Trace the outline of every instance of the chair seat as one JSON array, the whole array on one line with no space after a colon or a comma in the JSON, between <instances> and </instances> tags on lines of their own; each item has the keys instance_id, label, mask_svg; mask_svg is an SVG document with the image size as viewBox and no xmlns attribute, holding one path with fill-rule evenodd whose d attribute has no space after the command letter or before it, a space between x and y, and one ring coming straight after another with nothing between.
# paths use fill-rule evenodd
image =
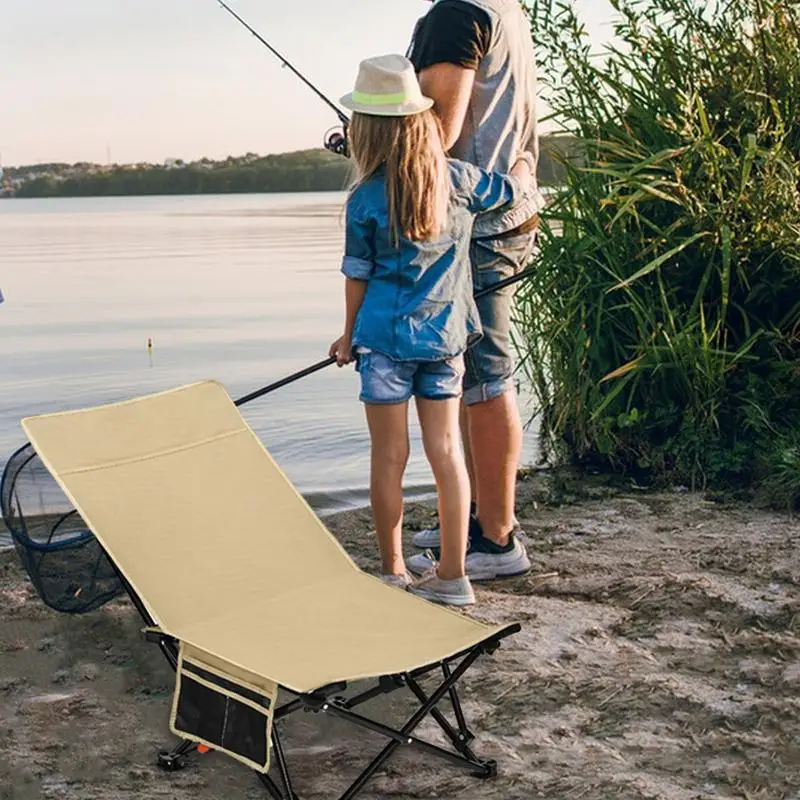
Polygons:
<instances>
[{"instance_id":1,"label":"chair seat","mask_svg":"<svg viewBox=\"0 0 800 800\"><path fill-rule=\"evenodd\" d=\"M337 682L404 673L449 658L474 646L502 631L503 627L490 627L387 585L363 572L274 598L243 608L229 608L215 618L200 620L182 629L180 638L252 672L267 677L285 687L303 693Z\"/></svg>"}]
</instances>

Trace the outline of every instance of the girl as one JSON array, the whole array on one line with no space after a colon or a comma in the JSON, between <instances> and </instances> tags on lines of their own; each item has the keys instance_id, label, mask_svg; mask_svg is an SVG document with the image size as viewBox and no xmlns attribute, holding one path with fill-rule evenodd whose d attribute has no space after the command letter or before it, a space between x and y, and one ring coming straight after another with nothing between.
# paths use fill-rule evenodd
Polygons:
<instances>
[{"instance_id":1,"label":"girl","mask_svg":"<svg viewBox=\"0 0 800 800\"><path fill-rule=\"evenodd\" d=\"M436 602L459 606L474 604L474 593L465 572L470 494L468 475L460 443L459 406L464 369L463 352L482 335L473 296L469 250L474 215L501 208L531 186L530 163L521 159L507 176L485 172L463 162L446 159L441 128L430 99L423 97L411 62L398 54L367 59L361 63L355 90L340 101L354 112L349 132L357 179L347 202L346 240L342 271L346 277L345 332L329 349L340 367L356 359L371 440L370 501L381 555L383 580ZM409 454L408 401L414 396L425 450L437 485L441 539L441 561L415 584L406 571L402 550L403 476Z\"/></svg>"}]
</instances>

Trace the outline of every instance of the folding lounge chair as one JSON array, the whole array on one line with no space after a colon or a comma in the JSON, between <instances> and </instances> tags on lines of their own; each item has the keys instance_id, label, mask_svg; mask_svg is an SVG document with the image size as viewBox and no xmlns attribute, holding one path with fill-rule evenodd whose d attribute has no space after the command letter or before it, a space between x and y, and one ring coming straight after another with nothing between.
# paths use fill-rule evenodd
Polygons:
<instances>
[{"instance_id":1,"label":"folding lounge chair","mask_svg":"<svg viewBox=\"0 0 800 800\"><path fill-rule=\"evenodd\" d=\"M146 637L159 645L177 674L169 729L184 741L178 748L159 757L163 768L177 768L193 749L220 751L250 766L275 800L297 800L281 739L282 721L302 710L330 715L380 735L387 743L339 800L352 799L398 749L403 748L441 759L485 779L496 775L496 764L476 757L456 686L479 656L491 653L520 626L490 627L389 586L359 570L277 466L219 383L208 381L108 406L28 418L22 423L33 448L91 530L145 622ZM396 730L357 712L362 703L401 689L410 690L420 708ZM418 738L414 730L430 716L452 746L445 748ZM370 689L347 697L353 683L368 680ZM423 679L439 674L436 690L423 688Z\"/></svg>"}]
</instances>

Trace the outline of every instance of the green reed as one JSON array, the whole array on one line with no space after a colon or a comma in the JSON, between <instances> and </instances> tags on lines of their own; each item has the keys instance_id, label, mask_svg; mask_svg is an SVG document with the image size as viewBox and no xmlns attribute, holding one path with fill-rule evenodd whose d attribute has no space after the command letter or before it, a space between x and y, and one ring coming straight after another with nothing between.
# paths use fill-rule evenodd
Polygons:
<instances>
[{"instance_id":1,"label":"green reed","mask_svg":"<svg viewBox=\"0 0 800 800\"><path fill-rule=\"evenodd\" d=\"M616 44L596 56L571 2L538 0L529 4L547 104L558 127L578 140L564 160L565 182L545 215L538 271L518 296L518 344L522 368L538 399L546 455L700 487L759 489L776 502L794 505L800 498L800 68L800 5L779 0L729 0L711 4L689 0L614 0Z\"/></svg>"}]
</instances>

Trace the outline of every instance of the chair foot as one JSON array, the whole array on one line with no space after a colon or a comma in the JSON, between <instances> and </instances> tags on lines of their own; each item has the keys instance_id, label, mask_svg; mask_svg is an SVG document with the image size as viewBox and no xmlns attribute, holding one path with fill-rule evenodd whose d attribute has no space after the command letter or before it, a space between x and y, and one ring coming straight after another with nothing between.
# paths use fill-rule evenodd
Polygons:
<instances>
[{"instance_id":1,"label":"chair foot","mask_svg":"<svg viewBox=\"0 0 800 800\"><path fill-rule=\"evenodd\" d=\"M484 760L480 762L481 770L473 773L474 777L485 780L495 779L498 774L497 762L494 760Z\"/></svg>"},{"instance_id":2,"label":"chair foot","mask_svg":"<svg viewBox=\"0 0 800 800\"><path fill-rule=\"evenodd\" d=\"M476 737L472 732L467 730L465 733L459 733L457 737L457 746L459 750L466 748L475 741Z\"/></svg>"},{"instance_id":3,"label":"chair foot","mask_svg":"<svg viewBox=\"0 0 800 800\"><path fill-rule=\"evenodd\" d=\"M179 771L185 768L187 755L192 752L198 750L198 746L187 740L178 745L174 750L170 751L164 750L159 752L157 760L157 764L162 770L172 772Z\"/></svg>"},{"instance_id":4,"label":"chair foot","mask_svg":"<svg viewBox=\"0 0 800 800\"><path fill-rule=\"evenodd\" d=\"M185 754L177 754L166 751L161 751L158 755L157 763L160 768L165 771L172 772L180 771L186 767L186 758Z\"/></svg>"}]
</instances>

